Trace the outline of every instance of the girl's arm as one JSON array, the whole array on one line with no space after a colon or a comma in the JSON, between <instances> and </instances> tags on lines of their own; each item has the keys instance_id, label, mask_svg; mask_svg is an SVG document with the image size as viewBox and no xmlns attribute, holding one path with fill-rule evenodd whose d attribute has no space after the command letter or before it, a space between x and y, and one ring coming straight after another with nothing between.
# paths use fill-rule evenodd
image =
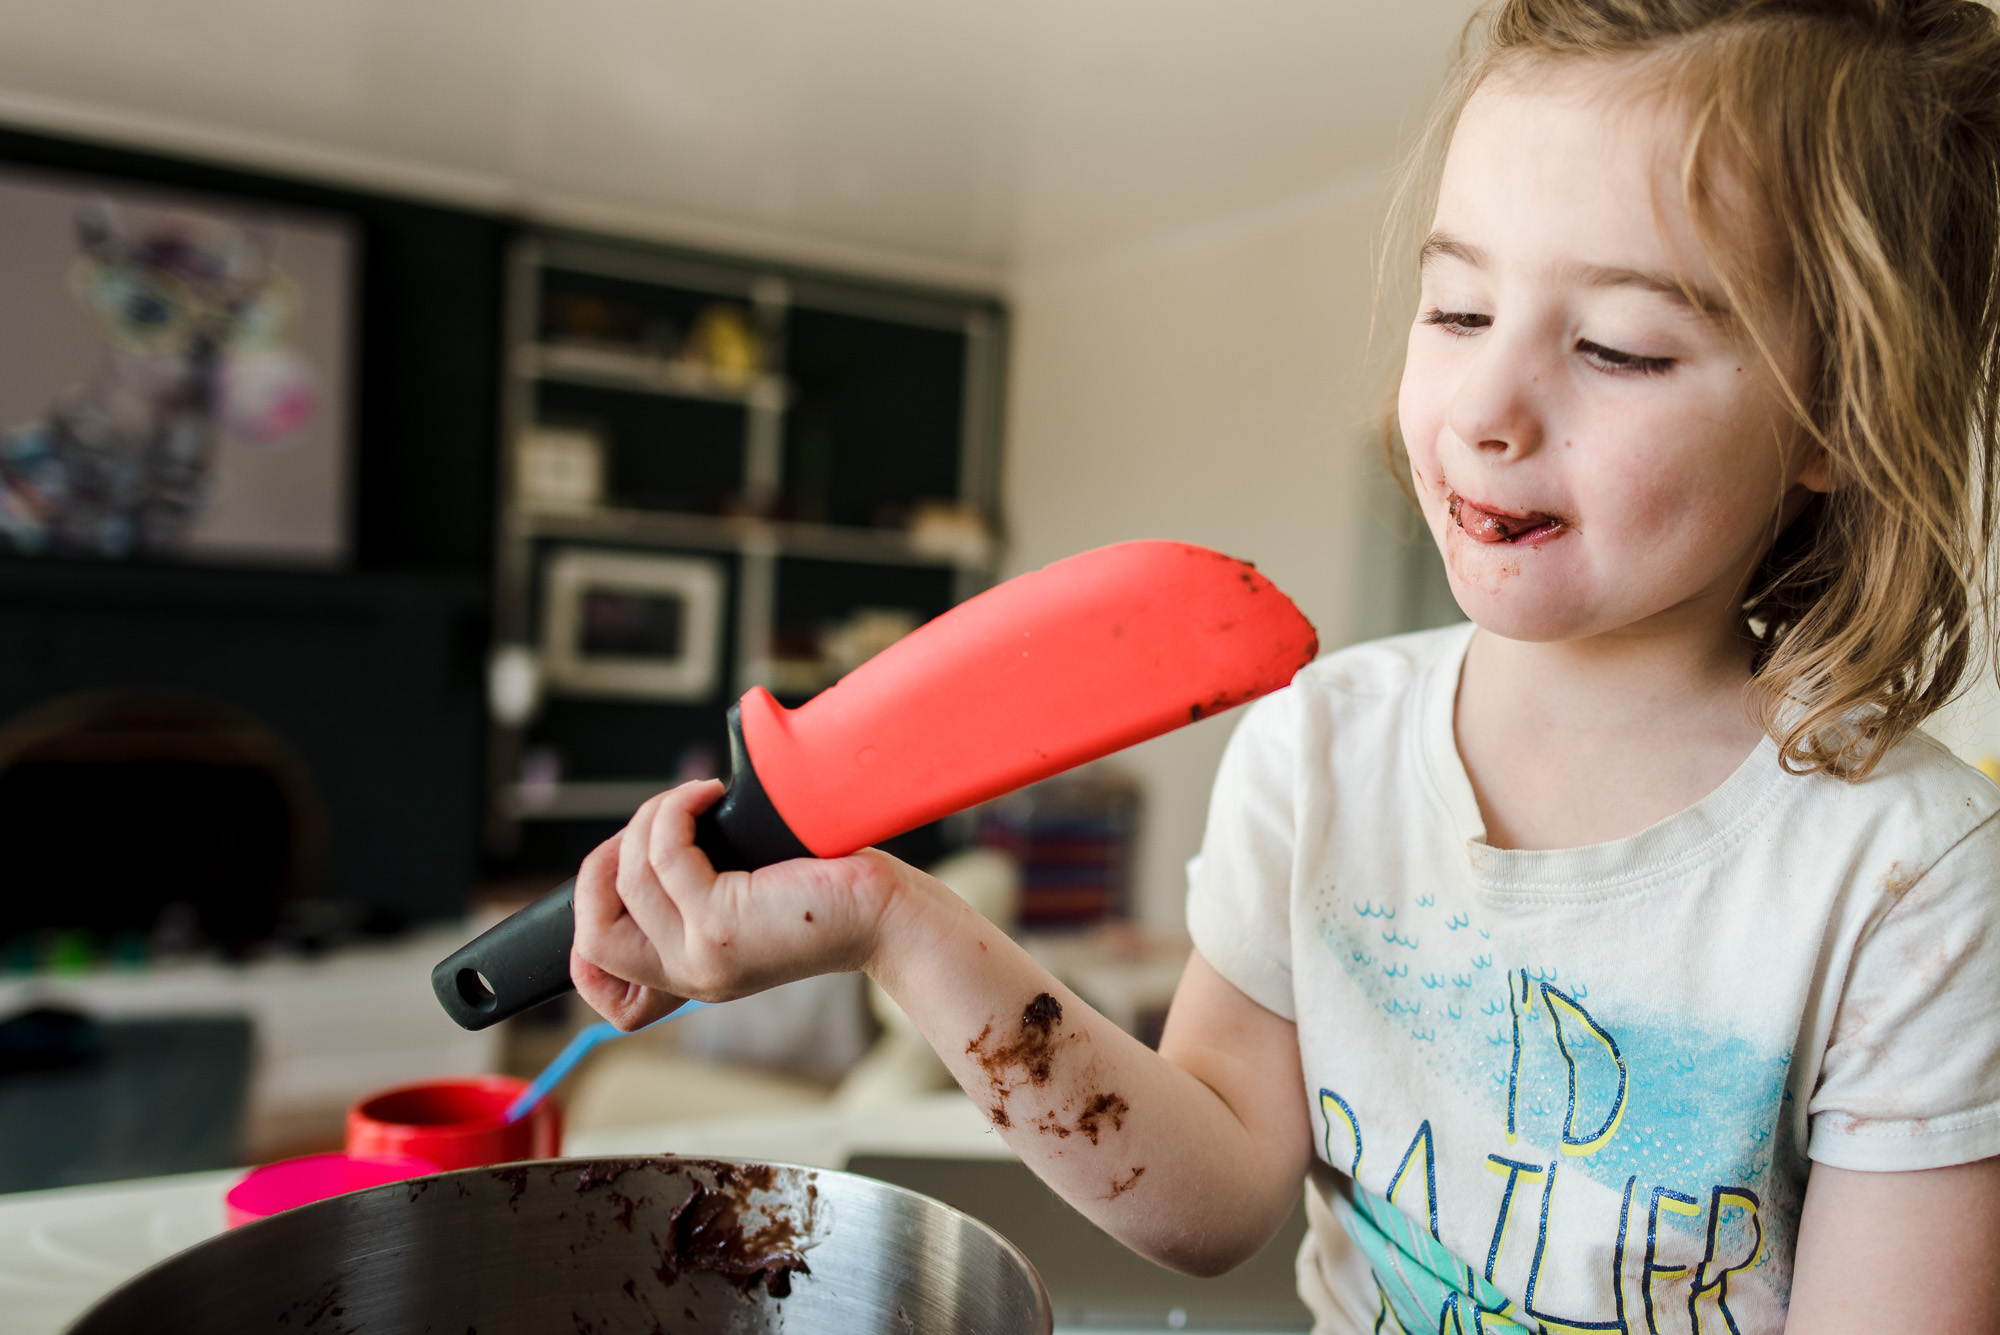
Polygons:
<instances>
[{"instance_id":1,"label":"girl's arm","mask_svg":"<svg viewBox=\"0 0 2000 1335\"><path fill-rule=\"evenodd\" d=\"M1811 1170L1798 1240L1787 1330L1795 1335L1853 1335L1889 1331L1928 1331L1986 1335L2000 1331L2000 1180L2000 1158L1923 1172L1859 1172L1816 1163Z\"/></svg>"},{"instance_id":2,"label":"girl's arm","mask_svg":"<svg viewBox=\"0 0 2000 1335\"><path fill-rule=\"evenodd\" d=\"M719 783L687 784L647 802L623 833L587 858L577 880L573 975L586 1002L628 1029L664 1014L684 997L720 1001L819 972L863 968L903 1007L1018 1156L1085 1215L1140 1253L1185 1272L1214 1275L1250 1257L1274 1234L1294 1206L1312 1149L1294 1026L1246 997L1197 954L1181 982L1158 1054L1100 1017L1001 932L935 880L880 852L717 875L692 841L694 817L720 795Z\"/></svg>"}]
</instances>

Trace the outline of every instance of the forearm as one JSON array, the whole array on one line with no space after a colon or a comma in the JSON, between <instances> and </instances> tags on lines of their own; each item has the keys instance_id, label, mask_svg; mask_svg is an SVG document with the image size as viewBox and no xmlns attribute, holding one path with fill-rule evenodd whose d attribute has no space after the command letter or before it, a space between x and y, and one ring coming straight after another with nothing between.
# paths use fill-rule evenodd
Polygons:
<instances>
[{"instance_id":1,"label":"forearm","mask_svg":"<svg viewBox=\"0 0 2000 1335\"><path fill-rule=\"evenodd\" d=\"M718 875L692 840L695 816L719 796L720 784L697 782L649 800L620 834L587 857L577 879L572 976L587 1003L628 1030L666 1013L682 997L721 1001L814 973L864 967L908 1013L1022 1159L1085 1214L1135 1249L1177 1269L1214 1274L1248 1257L1271 1236L1293 1205L1311 1146L1294 1028L1232 987L1195 955L1177 997L1164 1048L1184 1054L1178 1066L1106 1022L939 882L874 849L841 859L805 859Z\"/></svg>"},{"instance_id":2,"label":"forearm","mask_svg":"<svg viewBox=\"0 0 2000 1335\"><path fill-rule=\"evenodd\" d=\"M915 878L904 889L868 971L915 1021L952 1073L1022 1160L1083 1213L1137 1251L1175 1269L1216 1274L1248 1258L1276 1231L1296 1200L1305 1163L1287 1136L1273 1136L1196 1075L1147 1048L1087 1006L1014 942L929 878Z\"/></svg>"}]
</instances>

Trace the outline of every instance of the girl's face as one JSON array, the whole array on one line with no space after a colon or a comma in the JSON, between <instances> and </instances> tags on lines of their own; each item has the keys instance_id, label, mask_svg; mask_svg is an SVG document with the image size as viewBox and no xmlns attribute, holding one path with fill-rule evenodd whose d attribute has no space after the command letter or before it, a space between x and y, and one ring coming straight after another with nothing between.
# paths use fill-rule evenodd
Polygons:
<instances>
[{"instance_id":1,"label":"girl's face","mask_svg":"<svg viewBox=\"0 0 2000 1335\"><path fill-rule=\"evenodd\" d=\"M1740 324L1728 316L1680 200L1678 128L1664 114L1615 91L1616 70L1535 68L1533 78L1491 78L1465 107L1444 167L1398 406L1417 493L1462 609L1484 629L1518 641L1573 640L1651 625L1733 626L1747 576L1807 491L1826 489L1819 453L1791 448L1797 434L1780 388ZM1773 349L1794 383L1803 360L1803 338Z\"/></svg>"}]
</instances>

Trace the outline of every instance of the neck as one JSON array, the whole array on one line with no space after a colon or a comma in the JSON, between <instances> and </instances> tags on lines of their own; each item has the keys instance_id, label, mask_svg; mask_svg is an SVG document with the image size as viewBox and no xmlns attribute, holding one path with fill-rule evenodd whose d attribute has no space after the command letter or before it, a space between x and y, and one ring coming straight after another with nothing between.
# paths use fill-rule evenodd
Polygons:
<instances>
[{"instance_id":1,"label":"neck","mask_svg":"<svg viewBox=\"0 0 2000 1335\"><path fill-rule=\"evenodd\" d=\"M1509 702L1509 710L1537 717L1533 727L1598 732L1646 731L1677 726L1675 716L1690 710L1744 715L1744 691L1750 679L1751 651L1741 638L1726 629L1720 633L1665 635L1634 630L1573 641L1542 643L1510 640L1482 631L1476 631L1465 675L1479 693Z\"/></svg>"},{"instance_id":2,"label":"neck","mask_svg":"<svg viewBox=\"0 0 2000 1335\"><path fill-rule=\"evenodd\" d=\"M1507 848L1566 847L1624 837L1698 801L1726 778L1756 746L1761 734L1745 706L1751 651L1724 621L1708 618L1705 624L1642 625L1580 640L1540 643L1504 639L1483 630L1475 632L1461 680L1456 711L1458 746L1486 822L1488 842Z\"/></svg>"}]
</instances>

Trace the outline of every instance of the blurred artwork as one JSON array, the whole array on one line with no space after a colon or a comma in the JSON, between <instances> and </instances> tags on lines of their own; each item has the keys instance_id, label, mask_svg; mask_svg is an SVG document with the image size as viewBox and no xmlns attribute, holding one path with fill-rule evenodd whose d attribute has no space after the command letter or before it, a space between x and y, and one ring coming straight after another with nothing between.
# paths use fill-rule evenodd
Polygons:
<instances>
[{"instance_id":1,"label":"blurred artwork","mask_svg":"<svg viewBox=\"0 0 2000 1335\"><path fill-rule=\"evenodd\" d=\"M347 225L335 217L266 213L243 202L173 198L123 187L0 174L0 550L29 555L337 565L347 556L348 351L354 244Z\"/></svg>"}]
</instances>

